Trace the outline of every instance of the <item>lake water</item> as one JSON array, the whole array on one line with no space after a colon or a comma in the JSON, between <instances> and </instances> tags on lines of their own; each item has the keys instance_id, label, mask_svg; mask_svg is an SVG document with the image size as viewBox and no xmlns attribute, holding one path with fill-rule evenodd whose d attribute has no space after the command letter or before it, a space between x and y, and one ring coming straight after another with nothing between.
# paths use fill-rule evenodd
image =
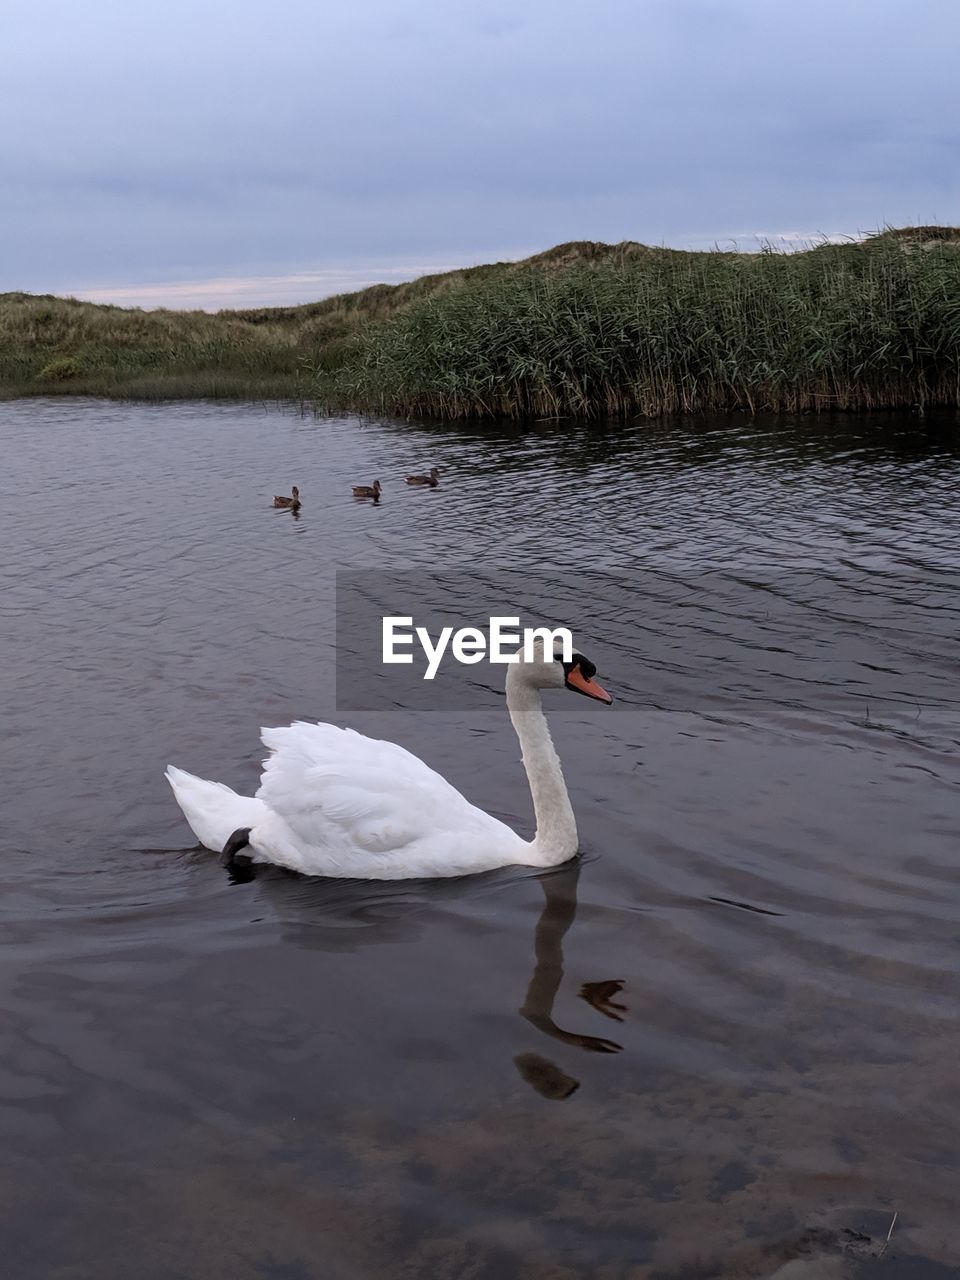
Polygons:
<instances>
[{"instance_id":1,"label":"lake water","mask_svg":"<svg viewBox=\"0 0 960 1280\"><path fill-rule=\"evenodd\" d=\"M670 1280L769 1275L799 1256L819 1275L951 1277L960 1261L960 859L960 436L953 421L736 420L589 430L549 422L514 431L316 419L259 407L49 401L0 404L0 685L3 810L0 916L0 1240L5 1273L20 1280L339 1280L373 1276L487 1280ZM337 712L334 570L495 576L508 568L577 613L613 708L557 693L547 707L580 825L582 859L549 877L518 868L470 880L384 884L301 879L270 868L238 885L194 842L162 775L168 761L252 793L260 771L259 726L326 717L405 744L487 809L531 834L529 795L501 698L490 689L461 709ZM444 471L437 491L407 490L401 477L436 464ZM304 498L299 520L268 505L296 482ZM381 505L353 501L351 484L384 481ZM897 1212L887 1256L873 1260Z\"/></svg>"}]
</instances>

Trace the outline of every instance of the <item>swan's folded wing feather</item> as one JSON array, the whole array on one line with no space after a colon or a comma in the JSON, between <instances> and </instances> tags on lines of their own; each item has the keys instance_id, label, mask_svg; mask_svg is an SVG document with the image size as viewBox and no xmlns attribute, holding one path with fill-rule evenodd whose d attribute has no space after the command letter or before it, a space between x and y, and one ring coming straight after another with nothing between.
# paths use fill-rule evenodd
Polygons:
<instances>
[{"instance_id":1,"label":"swan's folded wing feather","mask_svg":"<svg viewBox=\"0 0 960 1280\"><path fill-rule=\"evenodd\" d=\"M404 858L423 859L431 849L441 858L467 836L519 843L517 835L496 819L469 803L461 793L421 760L398 745L331 725L300 722L284 728L263 730L261 739L270 750L257 796L273 814L268 834L263 835L278 852L281 844L286 862L302 862L305 869L313 853L322 851L335 861L339 874L346 874L353 859L363 863L363 874L370 874L370 865L404 864Z\"/></svg>"},{"instance_id":2,"label":"swan's folded wing feather","mask_svg":"<svg viewBox=\"0 0 960 1280\"><path fill-rule=\"evenodd\" d=\"M420 798L440 804L473 806L443 777L417 757L398 744L365 736L353 730L322 723L297 722L287 727L262 730L261 739L271 752L265 763L260 787L256 794L279 812L293 799L300 805L307 800L329 812L336 806L348 803L337 795L338 786L358 788L372 797L388 797L403 793L409 798L414 789Z\"/></svg>"}]
</instances>

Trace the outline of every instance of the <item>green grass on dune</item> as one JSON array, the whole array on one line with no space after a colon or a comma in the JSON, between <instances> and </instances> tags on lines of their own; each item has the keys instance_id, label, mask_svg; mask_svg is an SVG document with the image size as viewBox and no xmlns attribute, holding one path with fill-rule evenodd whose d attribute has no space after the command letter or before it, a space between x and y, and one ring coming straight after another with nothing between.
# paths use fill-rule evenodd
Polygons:
<instances>
[{"instance_id":1,"label":"green grass on dune","mask_svg":"<svg viewBox=\"0 0 960 1280\"><path fill-rule=\"evenodd\" d=\"M861 244L827 245L793 254L687 253L626 242L615 246L583 241L558 246L519 264L499 263L436 275L395 286L382 285L300 306L207 312L128 309L23 293L0 294L0 396L65 394L161 400L178 398L297 399L325 408L437 417L535 417L655 414L677 411L867 409L958 404L960 375L960 229L925 227L885 233Z\"/></svg>"},{"instance_id":2,"label":"green grass on dune","mask_svg":"<svg viewBox=\"0 0 960 1280\"><path fill-rule=\"evenodd\" d=\"M466 289L425 298L381 324L368 327L341 368L318 372L319 397L325 404L374 408L385 413L447 418L654 415L673 412L854 410L960 404L960 257L952 238L932 237L923 245L887 234L861 245L824 245L804 253L698 254L653 251L572 263L559 269L537 263Z\"/></svg>"},{"instance_id":3,"label":"green grass on dune","mask_svg":"<svg viewBox=\"0 0 960 1280\"><path fill-rule=\"evenodd\" d=\"M48 296L0 294L0 395L69 394L165 399L199 396L289 396L303 381L304 359L315 365L317 349L300 343L298 330L277 325L256 327L226 315L209 315L201 312L147 311L91 304Z\"/></svg>"},{"instance_id":4,"label":"green grass on dune","mask_svg":"<svg viewBox=\"0 0 960 1280\"><path fill-rule=\"evenodd\" d=\"M202 397L272 399L302 398L313 391L317 373L339 366L350 352L357 333L366 325L381 322L432 293L458 289L507 267L483 266L423 278L396 286L382 285L296 307L261 308L218 312L128 309L51 296L16 293L0 294L0 397L39 395L91 395L118 398L174 399Z\"/></svg>"}]
</instances>

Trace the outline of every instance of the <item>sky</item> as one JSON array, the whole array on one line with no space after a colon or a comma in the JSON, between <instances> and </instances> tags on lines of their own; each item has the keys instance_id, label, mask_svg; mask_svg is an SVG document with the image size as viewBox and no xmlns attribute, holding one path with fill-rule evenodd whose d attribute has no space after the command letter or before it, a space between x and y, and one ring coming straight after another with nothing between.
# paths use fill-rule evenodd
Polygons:
<instances>
[{"instance_id":1,"label":"sky","mask_svg":"<svg viewBox=\"0 0 960 1280\"><path fill-rule=\"evenodd\" d=\"M129 305L208 308L291 303L461 265L522 257L567 240L632 240L694 249L856 235L887 225L960 222L959 0L678 0L59 0L2 0L0 30L0 289L51 292Z\"/></svg>"}]
</instances>

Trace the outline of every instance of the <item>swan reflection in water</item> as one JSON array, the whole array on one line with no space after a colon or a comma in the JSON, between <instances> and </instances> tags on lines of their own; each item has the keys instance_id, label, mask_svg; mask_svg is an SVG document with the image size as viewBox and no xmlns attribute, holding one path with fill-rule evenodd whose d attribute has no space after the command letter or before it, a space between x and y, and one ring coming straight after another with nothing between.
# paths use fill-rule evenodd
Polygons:
<instances>
[{"instance_id":1,"label":"swan reflection in water","mask_svg":"<svg viewBox=\"0 0 960 1280\"><path fill-rule=\"evenodd\" d=\"M562 942L576 915L580 862L539 879L545 900L535 931L535 968L519 1013L542 1033L560 1041L592 1052L615 1053L622 1051L622 1045L606 1038L563 1029L553 1019L553 1006L564 975ZM579 1087L579 1082L549 1060L536 1053L524 1053L513 1059L523 1079L545 1097L558 1100L568 1097ZM623 1021L622 1015L626 1007L612 998L622 991L623 980L605 980L582 984L579 994L599 1012L617 1021Z\"/></svg>"},{"instance_id":2,"label":"swan reflection in water","mask_svg":"<svg viewBox=\"0 0 960 1280\"><path fill-rule=\"evenodd\" d=\"M622 1046L611 1039L561 1028L554 1020L553 1007L564 976L562 943L575 918L578 904L577 891L581 868L579 858L563 867L537 878L545 899L534 934L535 965L519 1014L540 1032L562 1043L593 1052L611 1054L621 1052ZM569 1097L581 1083L550 1060L534 1051L516 1056L514 1062L523 1079L545 1097L557 1100ZM583 983L578 995L598 1012L621 1023L627 1007L615 999L624 986L624 981L609 979ZM257 867L249 858L241 855L230 860L226 868L231 884L247 884L256 878ZM294 872L281 872L283 876L303 884L330 885L330 881L302 877ZM435 896L451 891L452 885L441 888L435 886ZM339 889L350 882L339 882Z\"/></svg>"}]
</instances>

